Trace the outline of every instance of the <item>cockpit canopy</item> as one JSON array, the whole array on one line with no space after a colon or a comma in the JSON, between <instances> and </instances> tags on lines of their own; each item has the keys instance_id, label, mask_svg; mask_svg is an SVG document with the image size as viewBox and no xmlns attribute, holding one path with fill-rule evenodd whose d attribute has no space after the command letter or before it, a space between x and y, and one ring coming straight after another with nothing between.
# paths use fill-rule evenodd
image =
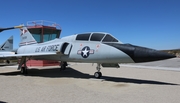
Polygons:
<instances>
[{"instance_id":1,"label":"cockpit canopy","mask_svg":"<svg viewBox=\"0 0 180 103\"><path fill-rule=\"evenodd\" d=\"M92 41L107 42L120 42L118 40L109 34L105 33L100 33L92 32L94 33L88 33L78 34L77 33L76 40L83 41Z\"/></svg>"}]
</instances>

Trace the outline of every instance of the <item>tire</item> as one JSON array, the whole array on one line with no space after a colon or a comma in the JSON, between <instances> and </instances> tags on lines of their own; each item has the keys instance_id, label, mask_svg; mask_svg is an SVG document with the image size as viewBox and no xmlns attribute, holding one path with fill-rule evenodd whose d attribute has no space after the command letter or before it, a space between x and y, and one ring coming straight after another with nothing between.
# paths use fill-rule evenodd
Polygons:
<instances>
[{"instance_id":1,"label":"tire","mask_svg":"<svg viewBox=\"0 0 180 103\"><path fill-rule=\"evenodd\" d=\"M100 72L95 72L94 75L95 78L100 78L102 75L102 73Z\"/></svg>"},{"instance_id":2,"label":"tire","mask_svg":"<svg viewBox=\"0 0 180 103\"><path fill-rule=\"evenodd\" d=\"M27 74L27 69L25 67L21 67L21 73L23 74Z\"/></svg>"},{"instance_id":3,"label":"tire","mask_svg":"<svg viewBox=\"0 0 180 103\"><path fill-rule=\"evenodd\" d=\"M25 74L25 67L21 67L21 74Z\"/></svg>"}]
</instances>

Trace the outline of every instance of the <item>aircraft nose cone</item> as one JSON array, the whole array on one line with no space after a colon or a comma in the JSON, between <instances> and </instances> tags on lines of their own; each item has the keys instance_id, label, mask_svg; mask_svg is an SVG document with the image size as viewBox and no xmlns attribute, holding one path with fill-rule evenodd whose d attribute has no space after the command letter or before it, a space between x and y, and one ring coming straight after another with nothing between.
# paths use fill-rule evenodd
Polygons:
<instances>
[{"instance_id":1,"label":"aircraft nose cone","mask_svg":"<svg viewBox=\"0 0 180 103\"><path fill-rule=\"evenodd\" d=\"M137 46L129 44L109 44L111 43L107 44L110 45L122 51L128 55L133 59L135 63L146 62L161 60L168 59L176 57L175 55L170 54L156 50L148 48Z\"/></svg>"},{"instance_id":2,"label":"aircraft nose cone","mask_svg":"<svg viewBox=\"0 0 180 103\"><path fill-rule=\"evenodd\" d=\"M135 47L134 53L134 57L133 57L135 62L138 63L143 62L147 62L161 60L168 59L176 57L176 56L171 54L159 51L152 49L141 47L135 46L134 49Z\"/></svg>"}]
</instances>

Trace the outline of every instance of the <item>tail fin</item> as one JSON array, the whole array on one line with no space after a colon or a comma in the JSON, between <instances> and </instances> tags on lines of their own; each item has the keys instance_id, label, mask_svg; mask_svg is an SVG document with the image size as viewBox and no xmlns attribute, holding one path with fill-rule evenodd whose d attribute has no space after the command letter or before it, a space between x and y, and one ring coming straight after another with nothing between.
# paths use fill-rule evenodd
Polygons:
<instances>
[{"instance_id":1,"label":"tail fin","mask_svg":"<svg viewBox=\"0 0 180 103\"><path fill-rule=\"evenodd\" d=\"M13 49L13 36L12 36L8 39L6 40L8 41L6 41L0 46L0 50L7 51L12 51Z\"/></svg>"},{"instance_id":2,"label":"tail fin","mask_svg":"<svg viewBox=\"0 0 180 103\"><path fill-rule=\"evenodd\" d=\"M21 40L19 46L29 45L32 44L36 44L37 42L32 35L28 30L27 27L23 26L25 27L20 28L21 34L20 33Z\"/></svg>"}]
</instances>

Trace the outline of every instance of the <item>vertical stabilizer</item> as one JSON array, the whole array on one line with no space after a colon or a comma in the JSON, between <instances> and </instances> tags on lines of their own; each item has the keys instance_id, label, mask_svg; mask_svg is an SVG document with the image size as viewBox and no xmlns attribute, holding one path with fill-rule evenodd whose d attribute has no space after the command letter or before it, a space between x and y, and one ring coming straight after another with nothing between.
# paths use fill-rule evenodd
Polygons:
<instances>
[{"instance_id":1,"label":"vertical stabilizer","mask_svg":"<svg viewBox=\"0 0 180 103\"><path fill-rule=\"evenodd\" d=\"M12 36L0 46L0 50L3 51L12 51L13 49L13 36Z\"/></svg>"},{"instance_id":2,"label":"vertical stabilizer","mask_svg":"<svg viewBox=\"0 0 180 103\"><path fill-rule=\"evenodd\" d=\"M27 27L24 27L20 28L20 36L21 40L19 46L29 45L34 44L38 43L37 42L32 35L28 30Z\"/></svg>"}]
</instances>

